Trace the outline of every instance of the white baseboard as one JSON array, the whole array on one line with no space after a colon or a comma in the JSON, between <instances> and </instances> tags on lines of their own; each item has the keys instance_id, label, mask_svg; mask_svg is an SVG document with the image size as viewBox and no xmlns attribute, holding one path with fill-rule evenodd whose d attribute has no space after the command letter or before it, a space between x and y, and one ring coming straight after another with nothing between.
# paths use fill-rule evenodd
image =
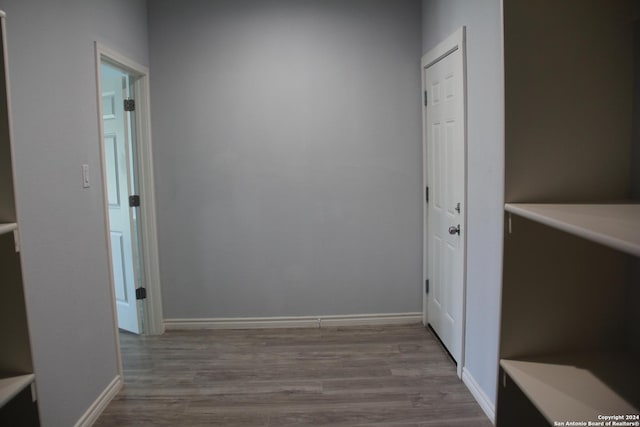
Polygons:
<instances>
[{"instance_id":1,"label":"white baseboard","mask_svg":"<svg viewBox=\"0 0 640 427\"><path fill-rule=\"evenodd\" d=\"M495 406L481 388L473 377L466 368L462 368L462 380L469 390L477 402L491 422L495 425Z\"/></svg>"},{"instance_id":2,"label":"white baseboard","mask_svg":"<svg viewBox=\"0 0 640 427\"><path fill-rule=\"evenodd\" d=\"M202 329L254 329L277 328L313 328L347 326L385 325L402 324L419 324L422 320L422 312L404 313L367 314L351 315L304 316L286 317L262 317L240 318L221 318L165 319L165 330Z\"/></svg>"},{"instance_id":3,"label":"white baseboard","mask_svg":"<svg viewBox=\"0 0 640 427\"><path fill-rule=\"evenodd\" d=\"M76 421L75 427L89 427L94 424L107 406L122 388L123 384L122 377L118 374L92 404L77 422Z\"/></svg>"}]
</instances>

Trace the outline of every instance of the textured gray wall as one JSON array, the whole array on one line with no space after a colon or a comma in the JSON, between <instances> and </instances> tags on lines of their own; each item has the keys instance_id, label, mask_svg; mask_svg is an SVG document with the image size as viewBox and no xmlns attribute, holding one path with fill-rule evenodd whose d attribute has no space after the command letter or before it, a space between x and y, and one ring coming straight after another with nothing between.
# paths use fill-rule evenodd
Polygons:
<instances>
[{"instance_id":1,"label":"textured gray wall","mask_svg":"<svg viewBox=\"0 0 640 427\"><path fill-rule=\"evenodd\" d=\"M149 3L150 47L154 149L164 313L167 318L315 315L421 311L421 189L420 2L416 0L265 0L182 1L155 0Z\"/></svg>"},{"instance_id":2,"label":"textured gray wall","mask_svg":"<svg viewBox=\"0 0 640 427\"><path fill-rule=\"evenodd\" d=\"M499 334L500 295L502 267L503 199L504 177L504 82L502 69L501 8L499 0L423 0L423 49L425 53L461 26L467 26L467 66L468 178L467 273L467 287L465 353L464 368L475 380L489 399L495 404Z\"/></svg>"},{"instance_id":3,"label":"textured gray wall","mask_svg":"<svg viewBox=\"0 0 640 427\"><path fill-rule=\"evenodd\" d=\"M117 367L103 209L103 196L100 185L99 137L96 92L94 41L98 40L143 64L147 64L146 2L142 0L69 0L53 2L44 0L2 0L0 8L7 12L8 48L14 123L18 220L21 226L25 286L42 426L72 426L88 408L116 375ZM81 163L90 164L92 188L82 190Z\"/></svg>"}]
</instances>

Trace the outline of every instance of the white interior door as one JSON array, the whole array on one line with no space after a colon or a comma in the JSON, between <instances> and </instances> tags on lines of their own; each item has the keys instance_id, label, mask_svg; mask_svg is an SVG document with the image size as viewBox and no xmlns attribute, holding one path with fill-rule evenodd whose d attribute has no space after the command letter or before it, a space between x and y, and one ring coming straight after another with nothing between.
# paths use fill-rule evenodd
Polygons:
<instances>
[{"instance_id":1,"label":"white interior door","mask_svg":"<svg viewBox=\"0 0 640 427\"><path fill-rule=\"evenodd\" d=\"M112 267L119 328L136 333L141 332L135 291L137 277L134 246L135 242L133 209L129 207L129 197L132 186L131 165L131 135L128 117L124 110L124 106L128 85L128 78L126 74L111 65L101 63L101 77L103 124L103 146L106 171L111 251Z\"/></svg>"},{"instance_id":2,"label":"white interior door","mask_svg":"<svg viewBox=\"0 0 640 427\"><path fill-rule=\"evenodd\" d=\"M465 244L465 164L465 119L463 49L457 49L424 68L424 80L427 100L425 110L426 164L429 199L426 206L427 218L426 246L429 287L427 298L427 320L458 364L460 373L463 339Z\"/></svg>"}]
</instances>

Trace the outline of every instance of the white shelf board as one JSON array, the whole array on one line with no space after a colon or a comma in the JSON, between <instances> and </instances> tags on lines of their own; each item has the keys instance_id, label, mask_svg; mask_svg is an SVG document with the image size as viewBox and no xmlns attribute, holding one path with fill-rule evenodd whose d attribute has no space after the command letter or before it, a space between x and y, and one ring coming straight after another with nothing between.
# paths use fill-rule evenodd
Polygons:
<instances>
[{"instance_id":1,"label":"white shelf board","mask_svg":"<svg viewBox=\"0 0 640 427\"><path fill-rule=\"evenodd\" d=\"M640 204L513 204L509 203L504 206L506 211L546 225L630 254L640 257Z\"/></svg>"},{"instance_id":2,"label":"white shelf board","mask_svg":"<svg viewBox=\"0 0 640 427\"><path fill-rule=\"evenodd\" d=\"M598 415L616 415L639 414L640 398L637 387L640 382L640 356L627 353L587 353L575 355L564 355L524 360L501 360L500 365L509 376L549 422L553 426L555 421L598 421Z\"/></svg>"},{"instance_id":3,"label":"white shelf board","mask_svg":"<svg viewBox=\"0 0 640 427\"><path fill-rule=\"evenodd\" d=\"M0 407L2 407L33 382L35 378L34 374L23 375L0 378Z\"/></svg>"},{"instance_id":4,"label":"white shelf board","mask_svg":"<svg viewBox=\"0 0 640 427\"><path fill-rule=\"evenodd\" d=\"M0 235L4 234L17 230L17 223L0 223Z\"/></svg>"}]
</instances>

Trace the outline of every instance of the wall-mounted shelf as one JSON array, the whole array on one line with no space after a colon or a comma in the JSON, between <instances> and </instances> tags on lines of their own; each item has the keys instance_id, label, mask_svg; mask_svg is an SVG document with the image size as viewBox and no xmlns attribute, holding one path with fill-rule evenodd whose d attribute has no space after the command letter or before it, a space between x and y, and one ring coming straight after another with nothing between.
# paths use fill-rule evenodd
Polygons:
<instances>
[{"instance_id":1,"label":"wall-mounted shelf","mask_svg":"<svg viewBox=\"0 0 640 427\"><path fill-rule=\"evenodd\" d=\"M29 387L35 380L31 351L22 272L22 257L19 246L19 227L16 209L12 157L11 104L9 94L6 30L6 18L4 13L0 11L0 270L2 274L0 291L0 426L40 426L35 389Z\"/></svg>"},{"instance_id":2,"label":"wall-mounted shelf","mask_svg":"<svg viewBox=\"0 0 640 427\"><path fill-rule=\"evenodd\" d=\"M560 420L591 421L600 421L597 416L615 414L619 415L638 414L640 405L640 396L636 388L640 381L640 364L637 356L627 353L582 353L569 354L524 360L501 360L500 364L503 369L551 425Z\"/></svg>"},{"instance_id":3,"label":"wall-mounted shelf","mask_svg":"<svg viewBox=\"0 0 640 427\"><path fill-rule=\"evenodd\" d=\"M640 166L633 158L640 95L634 90L640 82L640 42L633 0L608 1L582 0L580 9L589 13L577 14L575 4L549 1L503 0L503 32L505 95L505 227L503 252L498 389L496 407L496 427L545 427L607 421L598 416L640 416L640 200L631 200L634 170ZM607 80L607 89L595 103L582 96L596 86ZM607 61L592 61L602 55Z\"/></svg>"},{"instance_id":4,"label":"wall-mounted shelf","mask_svg":"<svg viewBox=\"0 0 640 427\"><path fill-rule=\"evenodd\" d=\"M621 251L636 256L640 256L640 204L515 204L509 203L504 206L506 211L523 217Z\"/></svg>"},{"instance_id":5,"label":"wall-mounted shelf","mask_svg":"<svg viewBox=\"0 0 640 427\"><path fill-rule=\"evenodd\" d=\"M31 374L22 375L0 378L0 408L2 407L12 399L19 393L27 387L31 385L35 379L35 375Z\"/></svg>"},{"instance_id":6,"label":"wall-mounted shelf","mask_svg":"<svg viewBox=\"0 0 640 427\"><path fill-rule=\"evenodd\" d=\"M0 223L0 235L12 232L18 229L18 227L16 223Z\"/></svg>"}]
</instances>

